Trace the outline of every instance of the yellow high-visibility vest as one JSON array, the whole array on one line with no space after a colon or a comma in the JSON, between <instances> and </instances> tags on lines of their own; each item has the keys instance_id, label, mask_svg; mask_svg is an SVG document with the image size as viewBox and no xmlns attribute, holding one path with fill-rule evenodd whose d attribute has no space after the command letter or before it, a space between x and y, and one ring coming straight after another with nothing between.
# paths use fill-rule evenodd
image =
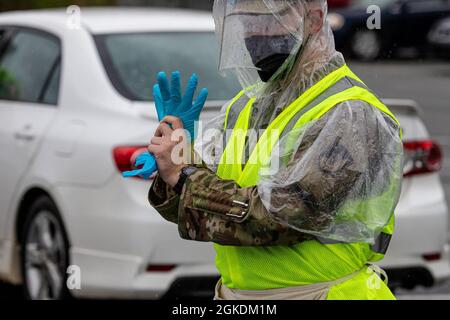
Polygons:
<instances>
[{"instance_id":1,"label":"yellow high-visibility vest","mask_svg":"<svg viewBox=\"0 0 450 320\"><path fill-rule=\"evenodd\" d=\"M304 285L332 281L361 270L357 276L331 288L327 299L393 299L394 297L384 282L375 280L378 285L370 285L374 279L380 280L368 263L378 261L383 258L394 230L394 214L392 213L389 223L383 229L375 244L363 243L328 243L317 240L310 240L291 246L246 247L242 246L225 246L213 244L217 253L216 265L222 277L222 283L230 288L237 288L243 290L261 290ZM364 84L345 64L324 78L309 89L287 107L277 118L272 121L259 139L246 163L242 165L246 134L255 98L248 99L243 90L231 102L226 113L225 128L232 126L233 130L227 142L216 174L222 179L233 180L241 187L249 187L256 186L259 180L259 170L270 162L272 150L284 130L290 125L290 129L300 128L309 122L318 119L331 109L341 103L352 100L365 101L388 115L398 124L400 123L391 112ZM230 110L243 99L247 99L238 111L238 117L230 124L229 119Z\"/></svg>"}]
</instances>

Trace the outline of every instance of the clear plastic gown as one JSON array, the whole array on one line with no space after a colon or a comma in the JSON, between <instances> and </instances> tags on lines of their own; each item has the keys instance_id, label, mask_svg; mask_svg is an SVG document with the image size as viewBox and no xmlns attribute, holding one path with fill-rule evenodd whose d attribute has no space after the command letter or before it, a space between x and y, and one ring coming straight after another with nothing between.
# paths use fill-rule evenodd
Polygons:
<instances>
[{"instance_id":1,"label":"clear plastic gown","mask_svg":"<svg viewBox=\"0 0 450 320\"><path fill-rule=\"evenodd\" d=\"M366 242L373 243L383 227L387 225L398 202L403 174L403 150L399 127L389 116L365 102L353 100L337 105L320 118L282 136L273 150L271 162L260 171L260 178L257 185L258 195L268 213L275 221L299 231L319 237L344 242ZM335 51L333 37L325 16L321 17L319 11L326 14L327 6L324 0L300 1L260 0L284 28L283 21L276 11L281 7L293 10L299 21L299 27L286 26L285 31L293 33L299 42L284 65L277 73L282 75L264 83L258 78L254 66L239 62L221 69L233 69L239 78L248 95L256 98L250 122L250 129L264 130L271 121L285 108L316 82L345 63L341 54ZM195 146L196 151L210 170L216 171L223 152L223 138L227 104L218 116L206 125ZM226 47L230 43L240 50L245 50L238 43L243 39L232 37L226 31L227 4L241 1L216 0L214 12L222 47ZM228 50L222 53L222 61L232 61L229 55L239 56L239 52ZM249 138L245 148L251 151L255 146L255 141ZM319 30L315 19L322 19ZM228 119L234 117L232 107ZM262 10L260 3L257 10Z\"/></svg>"}]
</instances>

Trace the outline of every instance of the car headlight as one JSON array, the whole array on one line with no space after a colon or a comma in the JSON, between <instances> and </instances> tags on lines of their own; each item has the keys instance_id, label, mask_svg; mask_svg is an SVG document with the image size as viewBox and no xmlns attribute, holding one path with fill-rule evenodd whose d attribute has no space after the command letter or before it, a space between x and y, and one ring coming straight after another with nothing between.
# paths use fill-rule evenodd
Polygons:
<instances>
[{"instance_id":1,"label":"car headlight","mask_svg":"<svg viewBox=\"0 0 450 320\"><path fill-rule=\"evenodd\" d=\"M345 19L342 15L335 13L330 13L327 18L332 30L334 31L338 31L339 30L343 27L345 23Z\"/></svg>"}]
</instances>

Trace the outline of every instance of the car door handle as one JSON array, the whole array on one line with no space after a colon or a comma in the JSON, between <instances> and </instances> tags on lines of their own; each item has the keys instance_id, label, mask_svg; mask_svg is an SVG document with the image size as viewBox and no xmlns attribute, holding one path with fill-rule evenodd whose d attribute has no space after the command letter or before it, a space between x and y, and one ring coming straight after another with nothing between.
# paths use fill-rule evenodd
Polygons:
<instances>
[{"instance_id":1,"label":"car door handle","mask_svg":"<svg viewBox=\"0 0 450 320\"><path fill-rule=\"evenodd\" d=\"M31 141L35 139L35 135L31 133L18 132L14 134L15 139L20 140L27 141Z\"/></svg>"}]
</instances>

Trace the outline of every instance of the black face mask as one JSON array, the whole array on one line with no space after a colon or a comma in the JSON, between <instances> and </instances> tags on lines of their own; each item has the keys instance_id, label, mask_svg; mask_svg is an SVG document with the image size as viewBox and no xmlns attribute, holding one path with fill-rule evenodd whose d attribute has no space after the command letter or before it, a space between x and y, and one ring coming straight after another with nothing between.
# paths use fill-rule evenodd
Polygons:
<instances>
[{"instance_id":1,"label":"black face mask","mask_svg":"<svg viewBox=\"0 0 450 320\"><path fill-rule=\"evenodd\" d=\"M290 34L289 35L277 36L253 36L245 39L245 43L252 59L254 66L262 70L258 71L260 77L263 82L269 81L272 77L283 64L286 61L295 45L296 41L295 37Z\"/></svg>"}]
</instances>

